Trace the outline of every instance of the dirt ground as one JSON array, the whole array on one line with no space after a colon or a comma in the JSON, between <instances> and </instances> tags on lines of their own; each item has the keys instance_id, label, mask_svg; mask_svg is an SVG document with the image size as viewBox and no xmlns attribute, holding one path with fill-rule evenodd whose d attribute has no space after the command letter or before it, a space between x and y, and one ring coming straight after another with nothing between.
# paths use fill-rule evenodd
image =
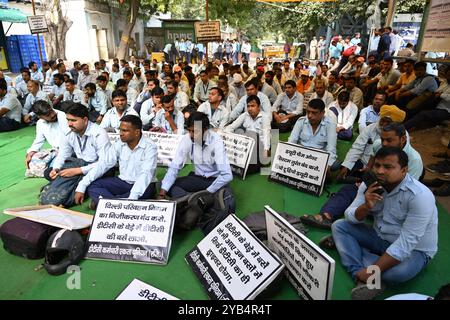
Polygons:
<instances>
[{"instance_id":1,"label":"dirt ground","mask_svg":"<svg viewBox=\"0 0 450 320\"><path fill-rule=\"evenodd\" d=\"M424 165L428 165L443 160L442 158L437 158L432 156L433 153L441 152L445 152L447 148L441 143L441 137L450 138L450 123L447 123L433 128L416 131L411 132L411 145L421 154ZM425 179L427 180L437 178L450 181L450 177L432 173L426 170L425 171ZM445 208L447 212L450 212L450 197L436 197L439 203Z\"/></svg>"}]
</instances>

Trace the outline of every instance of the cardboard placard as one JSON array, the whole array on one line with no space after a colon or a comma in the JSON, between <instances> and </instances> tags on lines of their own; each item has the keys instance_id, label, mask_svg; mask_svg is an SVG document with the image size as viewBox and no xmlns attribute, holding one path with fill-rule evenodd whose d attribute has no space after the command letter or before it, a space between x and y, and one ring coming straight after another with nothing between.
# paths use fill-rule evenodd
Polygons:
<instances>
[{"instance_id":1,"label":"cardboard placard","mask_svg":"<svg viewBox=\"0 0 450 320\"><path fill-rule=\"evenodd\" d=\"M107 199L101 198L98 204L88 242L86 258L112 260L157 264L167 264L171 245L174 224L176 204L172 201L146 201Z\"/></svg>"},{"instance_id":2,"label":"cardboard placard","mask_svg":"<svg viewBox=\"0 0 450 320\"><path fill-rule=\"evenodd\" d=\"M335 261L329 256L324 251L296 229L269 206L265 206L265 213L269 247L281 258L286 267L285 271L289 280L296 289L299 295L305 299L314 300L326 300L331 299L335 268Z\"/></svg>"},{"instance_id":3,"label":"cardboard placard","mask_svg":"<svg viewBox=\"0 0 450 320\"><path fill-rule=\"evenodd\" d=\"M83 213L67 209L52 205L39 205L35 206L29 206L11 209L5 209L3 213L36 222L45 224L68 230L77 230L86 228L92 225L93 216Z\"/></svg>"},{"instance_id":4,"label":"cardboard placard","mask_svg":"<svg viewBox=\"0 0 450 320\"><path fill-rule=\"evenodd\" d=\"M47 95L51 94L52 92L53 86L52 86L45 84L44 84L42 88L42 91Z\"/></svg>"},{"instance_id":5,"label":"cardboard placard","mask_svg":"<svg viewBox=\"0 0 450 320\"><path fill-rule=\"evenodd\" d=\"M192 250L184 257L202 284L210 298L216 300L252 300L273 281L282 270L284 266L280 259L275 255L249 230L247 226L234 215L230 215L212 231Z\"/></svg>"},{"instance_id":6,"label":"cardboard placard","mask_svg":"<svg viewBox=\"0 0 450 320\"><path fill-rule=\"evenodd\" d=\"M168 166L172 160L175 156L177 148L182 138L182 135L154 132L143 132L143 136L149 139L156 144L158 150L157 161L157 166ZM108 133L111 143L113 143L121 139L119 133Z\"/></svg>"},{"instance_id":7,"label":"cardboard placard","mask_svg":"<svg viewBox=\"0 0 450 320\"><path fill-rule=\"evenodd\" d=\"M430 7L423 37L422 52L426 51L437 52L450 52L450 0L431 0Z\"/></svg>"},{"instance_id":8,"label":"cardboard placard","mask_svg":"<svg viewBox=\"0 0 450 320\"><path fill-rule=\"evenodd\" d=\"M199 21L201 22L196 22L194 23L195 31L195 36L197 40L197 43L201 43L217 41L221 41L220 21Z\"/></svg>"},{"instance_id":9,"label":"cardboard placard","mask_svg":"<svg viewBox=\"0 0 450 320\"><path fill-rule=\"evenodd\" d=\"M45 33L49 31L48 28L46 20L44 15L36 15L34 16L28 16L27 19L31 34Z\"/></svg>"},{"instance_id":10,"label":"cardboard placard","mask_svg":"<svg viewBox=\"0 0 450 320\"><path fill-rule=\"evenodd\" d=\"M255 143L255 140L250 137L233 133L223 132L219 132L220 135L224 142L225 148L232 171L236 175L242 177L243 180L245 180L246 175L253 151Z\"/></svg>"},{"instance_id":11,"label":"cardboard placard","mask_svg":"<svg viewBox=\"0 0 450 320\"><path fill-rule=\"evenodd\" d=\"M327 170L329 154L321 150L303 147L299 145L285 142L279 142L273 162L269 177L269 181L277 182L298 190L317 196L320 196L323 190Z\"/></svg>"},{"instance_id":12,"label":"cardboard placard","mask_svg":"<svg viewBox=\"0 0 450 320\"><path fill-rule=\"evenodd\" d=\"M306 109L314 93L303 93L303 110L307 110Z\"/></svg>"},{"instance_id":13,"label":"cardboard placard","mask_svg":"<svg viewBox=\"0 0 450 320\"><path fill-rule=\"evenodd\" d=\"M179 299L150 285L147 284L138 279L135 279L117 296L116 300L175 300L179 300Z\"/></svg>"}]
</instances>

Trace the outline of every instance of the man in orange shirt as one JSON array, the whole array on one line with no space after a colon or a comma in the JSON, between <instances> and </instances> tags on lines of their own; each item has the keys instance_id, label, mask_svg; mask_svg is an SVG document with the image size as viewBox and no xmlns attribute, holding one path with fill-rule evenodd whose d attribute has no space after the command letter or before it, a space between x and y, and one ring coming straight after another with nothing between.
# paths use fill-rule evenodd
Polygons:
<instances>
[{"instance_id":1,"label":"man in orange shirt","mask_svg":"<svg viewBox=\"0 0 450 320\"><path fill-rule=\"evenodd\" d=\"M309 77L309 72L306 70L300 70L301 78L299 81L298 80L296 85L297 87L297 91L302 94L303 94L308 91L311 85L311 81Z\"/></svg>"}]
</instances>

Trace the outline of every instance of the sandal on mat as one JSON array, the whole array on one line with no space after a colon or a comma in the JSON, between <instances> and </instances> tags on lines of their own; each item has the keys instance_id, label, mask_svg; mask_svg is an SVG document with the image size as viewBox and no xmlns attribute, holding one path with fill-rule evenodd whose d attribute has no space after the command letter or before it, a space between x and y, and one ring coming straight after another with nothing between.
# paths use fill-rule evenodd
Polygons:
<instances>
[{"instance_id":1,"label":"sandal on mat","mask_svg":"<svg viewBox=\"0 0 450 320\"><path fill-rule=\"evenodd\" d=\"M328 219L324 216L324 215L321 214L317 215L305 215L301 217L300 218L301 222L305 224L306 225L323 229L330 230L331 230L332 221Z\"/></svg>"},{"instance_id":2,"label":"sandal on mat","mask_svg":"<svg viewBox=\"0 0 450 320\"><path fill-rule=\"evenodd\" d=\"M319 243L319 247L327 249L336 249L336 246L332 235L328 235L320 239Z\"/></svg>"}]
</instances>

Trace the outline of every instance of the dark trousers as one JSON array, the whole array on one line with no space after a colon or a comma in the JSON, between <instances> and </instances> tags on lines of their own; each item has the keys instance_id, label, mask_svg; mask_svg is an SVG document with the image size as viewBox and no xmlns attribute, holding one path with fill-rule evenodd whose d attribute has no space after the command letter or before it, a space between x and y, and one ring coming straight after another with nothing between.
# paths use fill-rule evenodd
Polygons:
<instances>
[{"instance_id":1,"label":"dark trousers","mask_svg":"<svg viewBox=\"0 0 450 320\"><path fill-rule=\"evenodd\" d=\"M343 140L351 140L353 136L353 132L351 127L350 129L342 130L338 133L338 139Z\"/></svg>"},{"instance_id":2,"label":"dark trousers","mask_svg":"<svg viewBox=\"0 0 450 320\"><path fill-rule=\"evenodd\" d=\"M128 198L133 185L126 182L122 180L117 177L109 177L107 178L102 178L98 179L92 183L87 189L87 193L92 200L97 204L99 200L100 196L104 198L111 199ZM154 183L150 183L144 193L139 199L154 199L156 188Z\"/></svg>"},{"instance_id":3,"label":"dark trousers","mask_svg":"<svg viewBox=\"0 0 450 320\"><path fill-rule=\"evenodd\" d=\"M345 211L351 204L357 196L358 188L355 184L350 184L352 185L347 185L343 186L340 190L329 198L325 204L321 207L320 213L327 213L331 216L333 221L337 220L343 216Z\"/></svg>"},{"instance_id":4,"label":"dark trousers","mask_svg":"<svg viewBox=\"0 0 450 320\"><path fill-rule=\"evenodd\" d=\"M295 124L300 117L302 115L298 115L296 116L291 118L286 122L282 123L278 123L274 120L273 120L271 125L272 129L278 129L280 133L283 133L290 132L293 128ZM278 114L281 115L285 115L287 114L283 111L279 111Z\"/></svg>"},{"instance_id":5,"label":"dark trousers","mask_svg":"<svg viewBox=\"0 0 450 320\"><path fill-rule=\"evenodd\" d=\"M21 124L18 122L12 119L5 117L1 117L0 120L0 132L5 132L17 130L21 127Z\"/></svg>"},{"instance_id":6,"label":"dark trousers","mask_svg":"<svg viewBox=\"0 0 450 320\"><path fill-rule=\"evenodd\" d=\"M168 194L173 198L179 198L184 196L188 194L207 189L216 179L216 177L211 177L207 178L202 176L195 175L195 172L189 172L188 176L177 178L174 184L170 189Z\"/></svg>"},{"instance_id":7,"label":"dark trousers","mask_svg":"<svg viewBox=\"0 0 450 320\"><path fill-rule=\"evenodd\" d=\"M446 120L450 119L450 113L443 109L436 109L432 110L428 110L422 111L417 114L405 123L403 124L408 131L412 128L416 128L420 127L421 128L432 127Z\"/></svg>"}]
</instances>

